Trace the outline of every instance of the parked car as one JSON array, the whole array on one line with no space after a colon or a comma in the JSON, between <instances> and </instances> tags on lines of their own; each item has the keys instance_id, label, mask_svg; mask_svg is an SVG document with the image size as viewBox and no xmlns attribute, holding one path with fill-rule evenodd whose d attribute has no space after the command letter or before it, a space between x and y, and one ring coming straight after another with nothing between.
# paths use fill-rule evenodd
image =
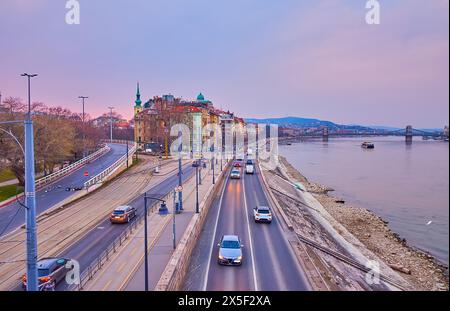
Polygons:
<instances>
[{"instance_id":1,"label":"parked car","mask_svg":"<svg viewBox=\"0 0 450 311\"><path fill-rule=\"evenodd\" d=\"M41 259L37 262L38 276L38 286L42 288L45 284L50 284L50 287L55 288L56 285L64 279L66 275L72 268L66 268L66 264L70 259L55 257L49 257ZM22 287L25 291L27 288L27 278L25 273L22 277Z\"/></svg>"},{"instance_id":2,"label":"parked car","mask_svg":"<svg viewBox=\"0 0 450 311\"><path fill-rule=\"evenodd\" d=\"M230 178L233 179L240 179L241 177L240 170L238 169L234 169L231 171Z\"/></svg>"},{"instance_id":3,"label":"parked car","mask_svg":"<svg viewBox=\"0 0 450 311\"><path fill-rule=\"evenodd\" d=\"M272 214L269 208L270 207L264 206L258 206L253 209L254 219L256 223L260 222L264 222L271 223L272 221Z\"/></svg>"},{"instance_id":4,"label":"parked car","mask_svg":"<svg viewBox=\"0 0 450 311\"><path fill-rule=\"evenodd\" d=\"M236 235L224 235L218 245L219 247L218 260L218 264L223 265L241 265L243 260L242 249L242 245L238 236Z\"/></svg>"},{"instance_id":5,"label":"parked car","mask_svg":"<svg viewBox=\"0 0 450 311\"><path fill-rule=\"evenodd\" d=\"M130 222L132 218L136 217L136 210L134 207L128 206L119 206L111 213L110 218L111 223L128 223Z\"/></svg>"}]
</instances>

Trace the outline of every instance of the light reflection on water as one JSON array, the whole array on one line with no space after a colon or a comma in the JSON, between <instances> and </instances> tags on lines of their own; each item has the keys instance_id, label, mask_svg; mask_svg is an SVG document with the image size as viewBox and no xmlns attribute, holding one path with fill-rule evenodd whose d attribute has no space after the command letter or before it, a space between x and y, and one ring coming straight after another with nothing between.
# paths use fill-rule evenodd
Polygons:
<instances>
[{"instance_id":1,"label":"light reflection on water","mask_svg":"<svg viewBox=\"0 0 450 311\"><path fill-rule=\"evenodd\" d=\"M310 180L332 187L336 190L334 194L357 206L367 208L388 221L391 229L407 240L409 244L430 252L447 265L449 258L449 142L423 141L416 137L412 145L407 145L402 137L377 137L373 138L332 138L326 143L318 140L303 142L289 146L280 146L279 153L287 158L289 162ZM361 143L368 140L375 142L375 150L361 149Z\"/></svg>"}]
</instances>

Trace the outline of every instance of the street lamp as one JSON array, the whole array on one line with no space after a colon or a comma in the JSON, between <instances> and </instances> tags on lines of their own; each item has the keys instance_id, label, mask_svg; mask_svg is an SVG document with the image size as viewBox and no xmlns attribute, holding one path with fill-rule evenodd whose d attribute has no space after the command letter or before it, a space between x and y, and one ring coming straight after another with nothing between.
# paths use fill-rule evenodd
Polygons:
<instances>
[{"instance_id":1,"label":"street lamp","mask_svg":"<svg viewBox=\"0 0 450 311\"><path fill-rule=\"evenodd\" d=\"M24 122L25 130L25 180L26 220L27 258L27 291L38 291L37 259L38 254L37 249L36 226L36 211L35 188L35 176L34 153L33 123L31 117L31 78L36 77L38 74L31 74L23 73L21 77L27 77L28 83L28 111L26 119Z\"/></svg>"},{"instance_id":2,"label":"street lamp","mask_svg":"<svg viewBox=\"0 0 450 311\"><path fill-rule=\"evenodd\" d=\"M180 211L183 210L182 195L182 173L183 175L182 168L182 149L183 147L181 137L182 139L182 133L180 130L178 133L178 137L179 137L181 142L179 148L178 170L178 185L179 189L181 189L178 194L179 196L178 201L179 199L179 209Z\"/></svg>"},{"instance_id":3,"label":"street lamp","mask_svg":"<svg viewBox=\"0 0 450 311\"><path fill-rule=\"evenodd\" d=\"M82 99L82 122L83 140L83 159L86 156L85 151L85 99L86 99L90 98L86 96L80 96L77 98Z\"/></svg>"},{"instance_id":4,"label":"street lamp","mask_svg":"<svg viewBox=\"0 0 450 311\"><path fill-rule=\"evenodd\" d=\"M199 211L199 165L201 164L197 163L196 168L196 212L198 215Z\"/></svg>"},{"instance_id":5,"label":"street lamp","mask_svg":"<svg viewBox=\"0 0 450 311\"><path fill-rule=\"evenodd\" d=\"M113 111L114 107L108 107L109 110L110 108L110 141L112 144L113 140Z\"/></svg>"},{"instance_id":6,"label":"street lamp","mask_svg":"<svg viewBox=\"0 0 450 311\"><path fill-rule=\"evenodd\" d=\"M212 164L212 170L213 176L212 183L215 184L215 165L214 148L214 143L211 147L212 157L211 166Z\"/></svg>"},{"instance_id":7,"label":"street lamp","mask_svg":"<svg viewBox=\"0 0 450 311\"><path fill-rule=\"evenodd\" d=\"M144 244L145 250L144 248L145 274L145 291L149 291L149 284L148 263L148 219L147 221L148 213L148 204L147 206L148 199L151 199L156 200L162 202L159 211L163 210L167 210L166 204L165 200L159 199L161 198L152 197L148 196L145 192L144 199L144 208L145 212L144 217Z\"/></svg>"}]
</instances>

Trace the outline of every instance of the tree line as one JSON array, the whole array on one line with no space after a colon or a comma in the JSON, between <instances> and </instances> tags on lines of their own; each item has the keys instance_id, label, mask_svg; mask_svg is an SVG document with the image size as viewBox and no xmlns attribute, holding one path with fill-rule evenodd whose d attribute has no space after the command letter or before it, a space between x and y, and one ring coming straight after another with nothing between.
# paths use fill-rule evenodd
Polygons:
<instances>
[{"instance_id":1,"label":"tree line","mask_svg":"<svg viewBox=\"0 0 450 311\"><path fill-rule=\"evenodd\" d=\"M83 113L76 113L60 106L50 107L41 102L33 102L31 108L34 127L35 162L36 172L40 175L47 175L64 166L80 159L85 155L93 152L99 148L102 139L109 138L109 129L104 126L94 126L90 114L85 114L85 121L83 124ZM24 186L24 156L21 148L13 136L17 138L19 143L24 147L24 132L23 123L15 124L0 124L0 170L10 169L19 181L19 185ZM7 97L0 105L0 122L5 121L24 120L28 107L21 98L13 97ZM128 139L131 131L126 132L115 130L118 139Z\"/></svg>"}]
</instances>

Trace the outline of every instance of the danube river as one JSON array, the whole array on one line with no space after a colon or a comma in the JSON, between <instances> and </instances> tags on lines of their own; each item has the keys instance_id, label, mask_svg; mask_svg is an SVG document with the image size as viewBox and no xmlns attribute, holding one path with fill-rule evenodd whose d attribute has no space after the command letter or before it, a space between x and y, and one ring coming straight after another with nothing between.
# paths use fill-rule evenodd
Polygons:
<instances>
[{"instance_id":1,"label":"danube river","mask_svg":"<svg viewBox=\"0 0 450 311\"><path fill-rule=\"evenodd\" d=\"M408 244L429 252L448 265L449 259L449 143L440 141L424 141L416 137L411 145L406 144L403 137L376 137L374 138L330 138L329 142L311 141L296 143L290 146L280 145L279 152L308 179L333 188L335 195L354 205L368 209L388 221L391 229L407 240ZM375 143L375 149L371 150L361 148L361 142L369 140Z\"/></svg>"}]
</instances>

